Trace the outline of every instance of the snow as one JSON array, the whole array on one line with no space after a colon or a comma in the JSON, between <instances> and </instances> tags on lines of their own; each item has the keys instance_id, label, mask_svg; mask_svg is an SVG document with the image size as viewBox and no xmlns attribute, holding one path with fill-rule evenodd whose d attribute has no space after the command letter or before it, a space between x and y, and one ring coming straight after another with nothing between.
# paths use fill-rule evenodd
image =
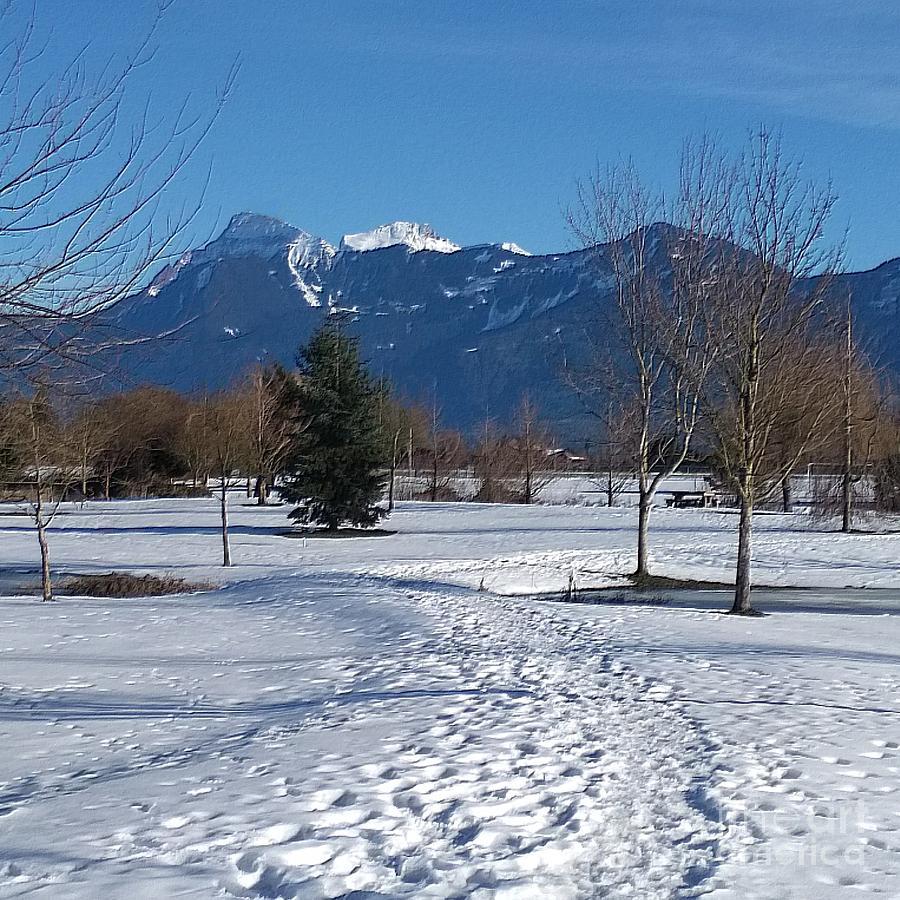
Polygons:
<instances>
[{"instance_id":1,"label":"snow","mask_svg":"<svg viewBox=\"0 0 900 900\"><path fill-rule=\"evenodd\" d=\"M311 307L320 307L322 287L317 281L319 276L315 269L321 265L329 265L336 252L332 246L325 241L302 231L287 247L287 263L293 277L294 283L306 303Z\"/></svg>"},{"instance_id":2,"label":"snow","mask_svg":"<svg viewBox=\"0 0 900 900\"><path fill-rule=\"evenodd\" d=\"M411 252L426 250L444 253L451 253L461 250L460 246L438 235L430 225L400 221L396 221L362 232L344 235L339 248L343 250L368 251L404 244Z\"/></svg>"},{"instance_id":3,"label":"snow","mask_svg":"<svg viewBox=\"0 0 900 900\"><path fill-rule=\"evenodd\" d=\"M532 253L524 249L514 242L503 242L499 245L501 249L518 255L529 256L533 255Z\"/></svg>"},{"instance_id":4,"label":"snow","mask_svg":"<svg viewBox=\"0 0 900 900\"><path fill-rule=\"evenodd\" d=\"M496 303L492 304L490 308L487 321L482 330L485 331L497 330L512 324L517 321L528 307L531 300L527 295L519 302L505 308Z\"/></svg>"},{"instance_id":5,"label":"snow","mask_svg":"<svg viewBox=\"0 0 900 900\"><path fill-rule=\"evenodd\" d=\"M302 230L273 217L251 213L241 213L232 217L222 234L199 251L194 251L196 262L198 257L246 256L251 255L266 257L281 255L290 244L298 241L310 244L325 244L322 240L313 236Z\"/></svg>"},{"instance_id":6,"label":"snow","mask_svg":"<svg viewBox=\"0 0 900 900\"><path fill-rule=\"evenodd\" d=\"M301 232L288 246L288 263L292 273L296 276L299 269L315 267L325 262L327 264L334 256L336 251L328 242L306 232Z\"/></svg>"},{"instance_id":7,"label":"snow","mask_svg":"<svg viewBox=\"0 0 900 900\"><path fill-rule=\"evenodd\" d=\"M330 265L336 253L335 249L325 240L270 216L248 213L239 213L233 217L220 235L201 249L185 253L177 262L162 269L149 285L146 292L149 297L156 297L163 288L174 280L186 266L191 265L196 272L195 290L203 290L213 274L213 263L229 257L259 256L265 258L285 258L296 288L310 307L322 306L320 295L323 290L319 270ZM269 269L269 275L276 271Z\"/></svg>"},{"instance_id":8,"label":"snow","mask_svg":"<svg viewBox=\"0 0 900 900\"><path fill-rule=\"evenodd\" d=\"M172 264L165 266L154 278L147 288L147 294L151 297L157 296L162 289L176 278L180 272L182 268L191 262L192 256L191 252L188 251L183 254Z\"/></svg>"},{"instance_id":9,"label":"snow","mask_svg":"<svg viewBox=\"0 0 900 900\"><path fill-rule=\"evenodd\" d=\"M554 603L527 596L577 578L580 587L620 583L633 563L634 509L408 503L386 522L398 534L341 540L284 538L285 508L255 508L236 493L231 498L234 569L219 569L216 501L126 501L65 507L50 536L56 566L82 572L126 568L220 582L221 589L188 596L126 600L61 599L56 605L7 596L0 604L0 897L375 897L833 898L900 894L898 601L900 534L840 536L815 529L804 516L760 515L756 532L756 569L759 582L832 589L759 594L771 614L755 621L714 615L726 596L699 593L667 606L638 600L600 605ZM735 517L732 513L658 509L653 511L651 562L658 574L721 579L733 562ZM24 516L0 515L0 560L6 570L34 563L36 542Z\"/></svg>"}]
</instances>

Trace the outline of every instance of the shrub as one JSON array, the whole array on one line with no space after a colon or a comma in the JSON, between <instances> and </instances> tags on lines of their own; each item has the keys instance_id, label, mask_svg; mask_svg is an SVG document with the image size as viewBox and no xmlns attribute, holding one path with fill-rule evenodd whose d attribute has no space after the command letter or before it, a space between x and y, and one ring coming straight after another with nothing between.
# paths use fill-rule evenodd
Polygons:
<instances>
[{"instance_id":1,"label":"shrub","mask_svg":"<svg viewBox=\"0 0 900 900\"><path fill-rule=\"evenodd\" d=\"M212 588L210 583L194 583L172 576L138 575L121 572L72 576L64 581L61 592L67 595L112 598L155 596L189 593Z\"/></svg>"}]
</instances>

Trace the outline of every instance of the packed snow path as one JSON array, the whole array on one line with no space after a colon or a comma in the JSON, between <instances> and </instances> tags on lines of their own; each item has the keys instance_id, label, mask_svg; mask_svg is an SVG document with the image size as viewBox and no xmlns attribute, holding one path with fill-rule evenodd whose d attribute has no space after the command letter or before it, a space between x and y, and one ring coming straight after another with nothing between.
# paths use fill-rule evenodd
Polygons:
<instances>
[{"instance_id":1,"label":"packed snow path","mask_svg":"<svg viewBox=\"0 0 900 900\"><path fill-rule=\"evenodd\" d=\"M530 564L566 573L575 559L614 578L627 563L628 532L619 513L568 509L409 507L393 520L398 536L337 541L283 538L283 509L254 510L235 503L235 567L222 591L162 600L63 600L53 606L9 598L0 607L0 896L94 897L690 897L841 897L848 892L899 896L897 617L789 613L754 622L659 608L576 606L492 597L465 586L474 571L514 574ZM51 539L57 560L72 572L129 566L199 578L219 577L215 503L118 503L68 513ZM659 517L669 536L681 528L672 556L707 551L706 568L716 567L729 534L712 519L687 512ZM0 552L6 565L22 566L34 557L33 538L22 518L4 517ZM816 538L780 524L774 536L781 548L795 538L819 564ZM897 553L880 538L865 577L889 582L878 556ZM448 557L457 560L461 585L453 585Z\"/></svg>"},{"instance_id":2,"label":"packed snow path","mask_svg":"<svg viewBox=\"0 0 900 900\"><path fill-rule=\"evenodd\" d=\"M712 749L716 772L709 789L712 800L749 828L752 838L723 857L717 882L739 888L722 896L796 900L851 897L869 894L900 898L900 702L900 592L896 592L894 615L835 612L788 612L749 622L698 612L666 616L665 630L653 626L659 611L646 608L602 615L605 625L618 631L609 650L622 664L645 674L654 692L701 724Z\"/></svg>"},{"instance_id":3,"label":"packed snow path","mask_svg":"<svg viewBox=\"0 0 900 900\"><path fill-rule=\"evenodd\" d=\"M146 885L147 897L176 892L208 897L213 887L246 897L405 895L613 896L634 886L643 897L669 896L687 879L700 880L713 863L718 827L690 803L694 788L678 760L696 752L697 737L676 714L638 705L634 681L610 673L608 659L583 645L603 635L533 611L524 616L507 602L396 591L363 580L304 578L297 575L219 596L117 603L78 601L78 609L7 606L2 628L13 638L23 616L38 618L42 643L33 652L4 648L6 687L0 695L4 744L22 752L0 794L2 839L7 859L14 848L23 860L8 866L10 896L42 884L94 897L135 895L131 885Z\"/></svg>"}]
</instances>

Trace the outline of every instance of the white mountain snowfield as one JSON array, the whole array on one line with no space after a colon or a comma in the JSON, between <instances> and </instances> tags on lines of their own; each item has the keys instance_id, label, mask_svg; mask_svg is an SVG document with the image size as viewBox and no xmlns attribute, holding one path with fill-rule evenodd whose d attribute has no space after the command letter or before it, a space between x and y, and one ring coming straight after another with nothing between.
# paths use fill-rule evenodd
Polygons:
<instances>
[{"instance_id":1,"label":"white mountain snowfield","mask_svg":"<svg viewBox=\"0 0 900 900\"><path fill-rule=\"evenodd\" d=\"M772 614L751 620L716 615L727 595L695 593L677 608L637 602L588 605L529 599L532 590L619 582L633 562L634 510L404 503L386 525L398 534L345 540L286 538L284 508L257 509L232 496L234 569L221 570L216 501L124 501L64 509L50 537L55 564L70 573L130 569L219 581L221 589L189 596L119 600L2 598L0 606L0 897L106 898L265 897L817 898L900 897L900 534L841 536L814 529L804 515L758 517L757 579L770 584L829 586L829 590L759 595ZM733 559L735 517L727 512L654 511L652 564L658 575L724 578ZM25 517L0 515L2 569L33 567L36 541Z\"/></svg>"},{"instance_id":2,"label":"white mountain snowfield","mask_svg":"<svg viewBox=\"0 0 900 900\"><path fill-rule=\"evenodd\" d=\"M461 250L460 246L438 235L430 225L400 221L396 221L362 232L344 235L341 241L340 249L367 251L400 245L404 245L412 252L427 250L444 253L451 253Z\"/></svg>"},{"instance_id":3,"label":"white mountain snowfield","mask_svg":"<svg viewBox=\"0 0 900 900\"><path fill-rule=\"evenodd\" d=\"M501 242L500 247L502 249L517 255L530 256L534 254L526 250L514 242Z\"/></svg>"}]
</instances>

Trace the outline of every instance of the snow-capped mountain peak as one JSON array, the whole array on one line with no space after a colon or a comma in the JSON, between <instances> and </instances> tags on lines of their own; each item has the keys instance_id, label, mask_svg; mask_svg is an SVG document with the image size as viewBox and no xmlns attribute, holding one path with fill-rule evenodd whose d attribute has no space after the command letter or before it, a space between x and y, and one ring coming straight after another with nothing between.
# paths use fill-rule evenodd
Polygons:
<instances>
[{"instance_id":1,"label":"snow-capped mountain peak","mask_svg":"<svg viewBox=\"0 0 900 900\"><path fill-rule=\"evenodd\" d=\"M320 269L327 270L336 253L335 247L323 239L271 216L245 212L233 216L219 236L198 250L186 252L176 263L167 266L157 274L146 290L148 297L156 297L162 289L175 280L184 268L190 266L204 284L208 281L215 263L225 258L255 257L272 260L279 259L286 261L295 286L309 306L321 306L320 294L322 290Z\"/></svg>"},{"instance_id":2,"label":"snow-capped mountain peak","mask_svg":"<svg viewBox=\"0 0 900 900\"><path fill-rule=\"evenodd\" d=\"M379 226L368 231L343 235L340 246L341 250L367 251L400 245L404 245L412 252L427 250L445 253L452 253L460 250L460 246L438 235L430 225L398 221Z\"/></svg>"},{"instance_id":3,"label":"snow-capped mountain peak","mask_svg":"<svg viewBox=\"0 0 900 900\"><path fill-rule=\"evenodd\" d=\"M296 260L307 264L323 256L333 256L335 251L327 242L301 229L270 216L244 212L233 216L224 230L215 240L205 246L201 252L205 257L236 256L256 256L267 257L279 255L291 247ZM197 253L193 259L197 262Z\"/></svg>"},{"instance_id":4,"label":"snow-capped mountain peak","mask_svg":"<svg viewBox=\"0 0 900 900\"><path fill-rule=\"evenodd\" d=\"M510 252L514 254L526 256L533 256L531 252L526 250L514 242L504 242L500 244L500 248L505 251Z\"/></svg>"},{"instance_id":5,"label":"snow-capped mountain peak","mask_svg":"<svg viewBox=\"0 0 900 900\"><path fill-rule=\"evenodd\" d=\"M250 213L240 213L232 217L222 233L206 249L216 249L229 255L263 254L271 250L273 254L282 250L297 237L302 230L269 216Z\"/></svg>"}]
</instances>

